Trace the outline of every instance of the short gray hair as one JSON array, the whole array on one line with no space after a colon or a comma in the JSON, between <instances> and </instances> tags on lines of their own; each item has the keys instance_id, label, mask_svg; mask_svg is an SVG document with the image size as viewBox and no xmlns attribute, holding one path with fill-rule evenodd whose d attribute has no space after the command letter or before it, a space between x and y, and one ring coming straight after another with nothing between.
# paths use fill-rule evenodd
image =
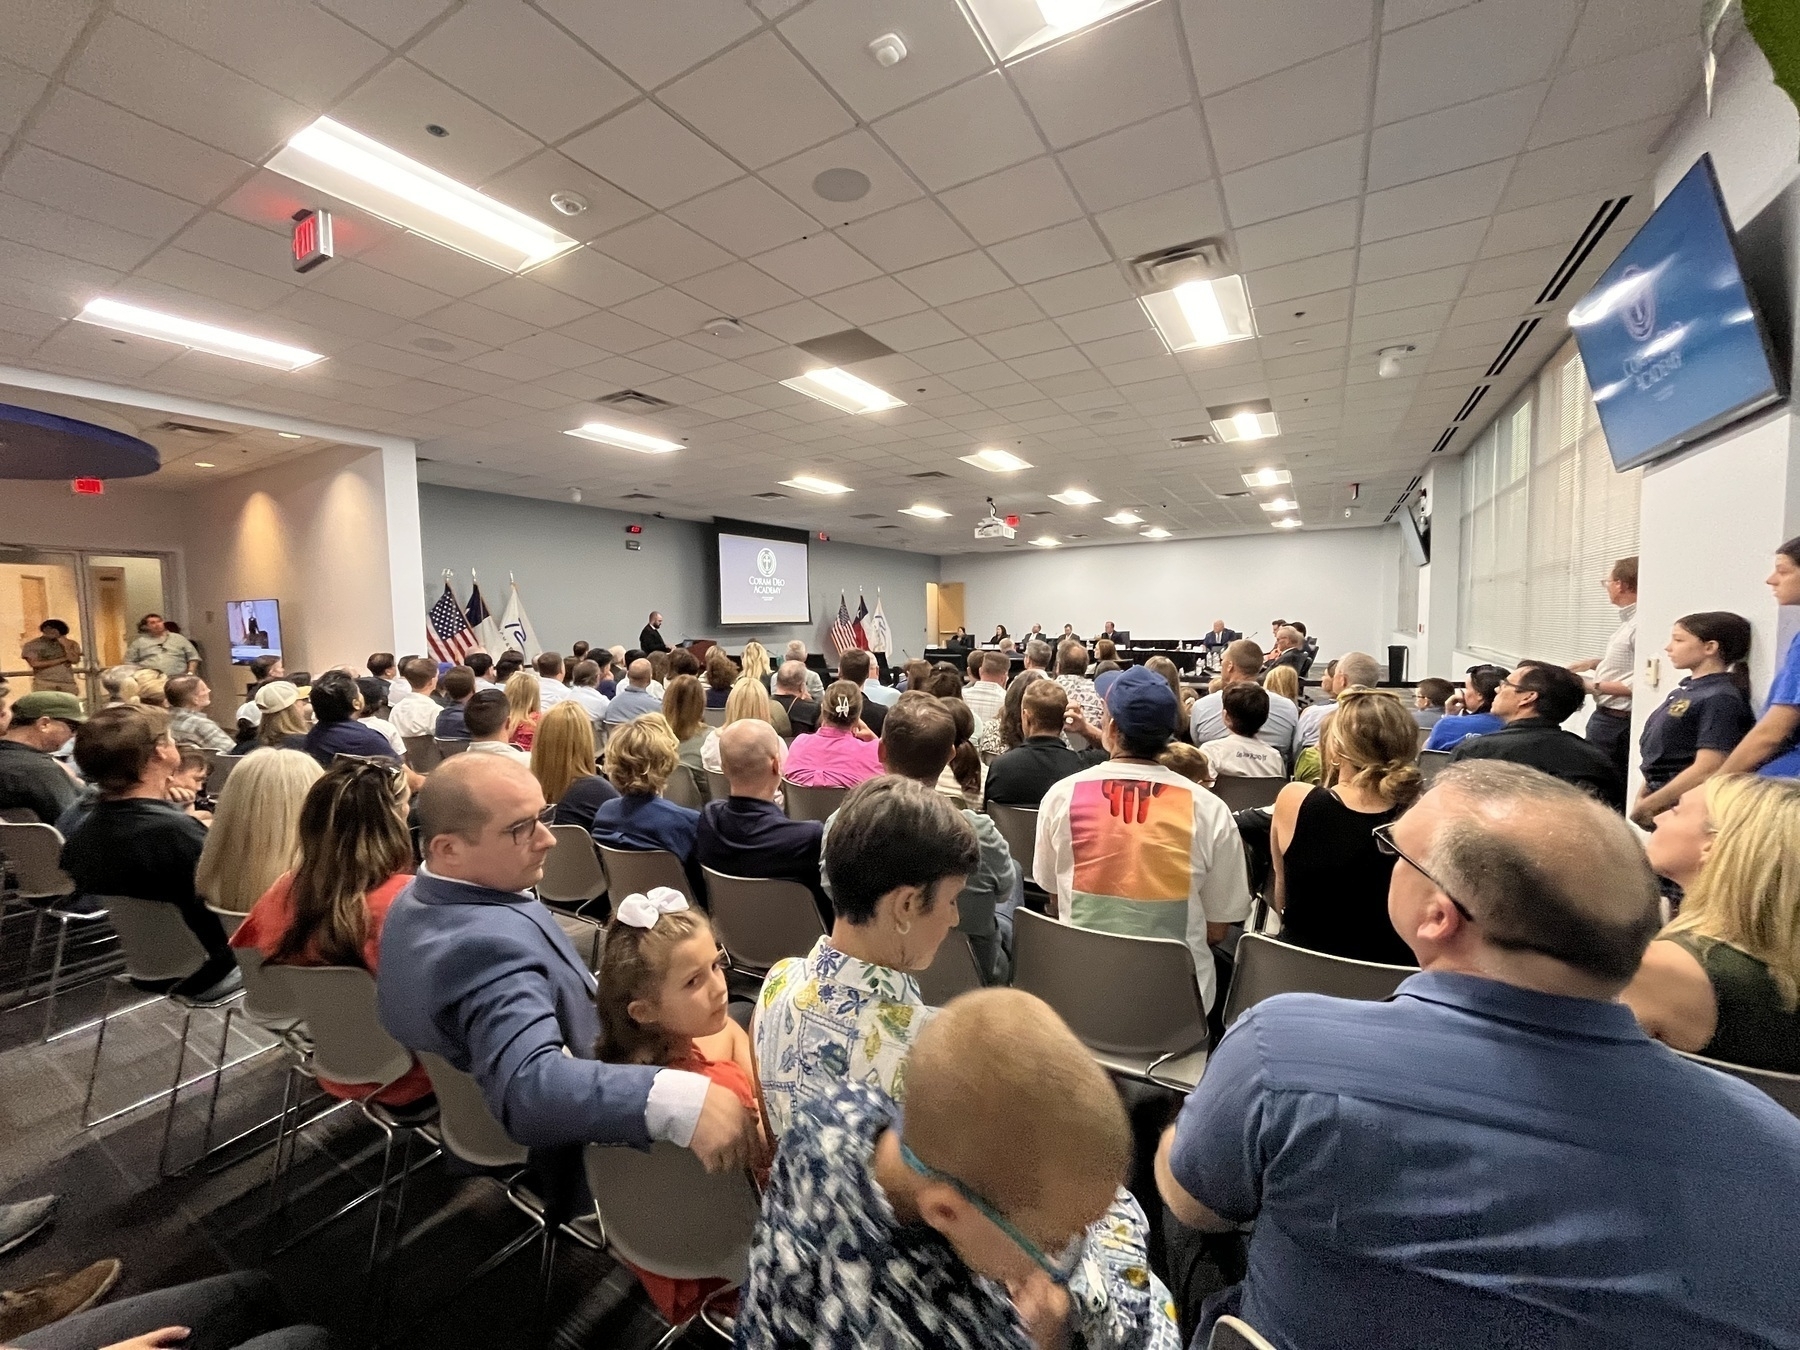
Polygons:
<instances>
[{"instance_id":1,"label":"short gray hair","mask_svg":"<svg viewBox=\"0 0 1800 1350\"><path fill-rule=\"evenodd\" d=\"M1025 646L1025 657L1036 668L1048 670L1052 657L1052 650L1048 643L1041 639L1033 639Z\"/></svg>"},{"instance_id":2,"label":"short gray hair","mask_svg":"<svg viewBox=\"0 0 1800 1350\"><path fill-rule=\"evenodd\" d=\"M785 655L788 660L804 663L807 655L807 648L802 641L797 639L788 641L785 651Z\"/></svg>"},{"instance_id":3,"label":"short gray hair","mask_svg":"<svg viewBox=\"0 0 1800 1350\"><path fill-rule=\"evenodd\" d=\"M779 688L798 692L804 689L806 668L799 659L789 659L780 666L776 674L775 681Z\"/></svg>"},{"instance_id":4,"label":"short gray hair","mask_svg":"<svg viewBox=\"0 0 1800 1350\"><path fill-rule=\"evenodd\" d=\"M1373 688L1378 686L1381 676L1381 666L1373 656L1359 651L1353 651L1339 658L1335 664L1335 674L1342 679L1346 688L1359 686Z\"/></svg>"}]
</instances>

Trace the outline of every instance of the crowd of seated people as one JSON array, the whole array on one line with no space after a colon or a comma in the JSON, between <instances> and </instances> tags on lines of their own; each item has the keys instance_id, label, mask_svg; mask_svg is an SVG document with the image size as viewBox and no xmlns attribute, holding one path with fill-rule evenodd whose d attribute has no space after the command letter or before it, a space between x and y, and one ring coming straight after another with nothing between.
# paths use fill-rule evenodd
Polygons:
<instances>
[{"instance_id":1,"label":"crowd of seated people","mask_svg":"<svg viewBox=\"0 0 1800 1350\"><path fill-rule=\"evenodd\" d=\"M1427 794L1415 759L1427 715L1451 700L1375 689L1380 669L1360 652L1334 662L1317 703L1265 737L1295 663L1228 646L1222 688L1194 701L1167 658L1102 671L1073 640L1008 681L986 661L909 670L902 693L853 650L815 698L798 661L698 661L686 650L637 655L601 711L597 661L553 662L484 687L473 666L393 664L407 688L393 723L462 730L469 749L419 776L360 715L385 695L342 671L258 688L255 745L207 819L170 798L182 762L165 714L138 702L94 713L20 700L27 735L0 738L0 787L31 776L69 736L94 796L65 843L64 864L84 890L174 904L207 953L179 991L216 999L235 986L234 944L281 963L368 969L390 1033L473 1074L496 1120L532 1153L556 1214L580 1202L579 1145L668 1140L717 1168L750 1168L767 1191L737 1321L742 1344L860 1343L877 1324L886 1344L1174 1346L1232 1309L1284 1346L1343 1343L1346 1306L1368 1344L1561 1343L1601 1313L1620 1343L1652 1343L1671 1326L1693 1343L1777 1343L1800 1311L1800 1291L1764 1241L1800 1194L1800 1126L1752 1089L1655 1051L1649 1040L1740 1064L1800 1072L1798 787L1710 770L1660 814L1646 853L1622 820L1623 788L1562 724L1581 703L1565 668L1527 660L1431 728L1491 713ZM1000 988L928 1008L917 984L948 938L968 942L985 982L1011 980L1012 917L1030 874L1062 923L1186 944L1203 1006L1223 1001L1227 946L1253 899L1240 824L1207 785L1220 775L1281 777L1310 753L1320 781L1284 787L1269 813L1270 899L1289 944L1419 970L1387 1005L1282 995L1254 1007L1218 1045L1156 1161L1164 1212L1153 1226L1129 1191L1131 1135L1117 1091L1052 1009ZM702 870L806 885L828 935L768 972L745 1035L732 1020ZM683 865L688 891L613 896L596 975L532 891L554 842L550 824L575 824L608 848L668 851ZM1246 1273L1224 1299L1179 1308L1151 1268L1159 1236L1175 1273L1187 1238L1254 1220ZM392 1085L321 1083L327 1092L427 1110L431 1085L418 1066ZM1687 1225L1651 1241L1655 1214L1703 1185L1713 1247L1701 1250ZM678 1322L717 1289L637 1272L657 1309ZM786 815L783 782L851 790L826 823ZM1031 856L1013 857L986 804L1037 809ZM1480 1167L1494 1178L1477 1223L1440 1203ZM1735 645L1693 615L1699 682ZM729 667L722 727L706 726L706 683ZM1686 897L1665 924L1651 867ZM849 1298L848 1262L885 1253ZM1695 762L1666 728L1673 782ZM664 795L687 772L699 812ZM1719 1169L1716 1139L1732 1138L1738 1163ZM216 911L248 915L229 940Z\"/></svg>"}]
</instances>

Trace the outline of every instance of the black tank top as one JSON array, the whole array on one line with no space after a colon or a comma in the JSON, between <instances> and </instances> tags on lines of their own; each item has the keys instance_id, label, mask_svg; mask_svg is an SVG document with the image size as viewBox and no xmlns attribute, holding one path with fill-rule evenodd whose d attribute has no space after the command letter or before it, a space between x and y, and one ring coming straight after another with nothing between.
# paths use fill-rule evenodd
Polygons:
<instances>
[{"instance_id":1,"label":"black tank top","mask_svg":"<svg viewBox=\"0 0 1800 1350\"><path fill-rule=\"evenodd\" d=\"M1372 829L1396 819L1400 812L1364 813L1347 808L1330 790L1315 787L1301 802L1291 839L1283 855L1286 900L1282 938L1295 945L1343 957L1395 965L1416 966L1416 959L1394 930L1387 913L1388 882L1397 859L1379 852L1372 837Z\"/></svg>"}]
</instances>

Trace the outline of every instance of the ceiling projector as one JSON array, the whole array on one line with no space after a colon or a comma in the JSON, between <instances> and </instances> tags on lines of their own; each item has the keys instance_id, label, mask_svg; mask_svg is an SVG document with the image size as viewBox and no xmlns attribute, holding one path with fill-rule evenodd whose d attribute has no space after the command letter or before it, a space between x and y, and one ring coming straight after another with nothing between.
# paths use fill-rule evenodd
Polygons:
<instances>
[{"instance_id":1,"label":"ceiling projector","mask_svg":"<svg viewBox=\"0 0 1800 1350\"><path fill-rule=\"evenodd\" d=\"M974 537L978 540L991 539L1012 540L1016 534L1016 529L998 515L992 497L987 499L987 514L978 521L974 528Z\"/></svg>"}]
</instances>

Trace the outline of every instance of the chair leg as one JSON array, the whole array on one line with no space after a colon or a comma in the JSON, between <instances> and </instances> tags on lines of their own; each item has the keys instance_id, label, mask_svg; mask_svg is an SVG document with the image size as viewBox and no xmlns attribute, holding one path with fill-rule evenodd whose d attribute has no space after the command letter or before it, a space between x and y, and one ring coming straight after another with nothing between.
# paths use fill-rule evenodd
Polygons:
<instances>
[{"instance_id":1,"label":"chair leg","mask_svg":"<svg viewBox=\"0 0 1800 1350\"><path fill-rule=\"evenodd\" d=\"M165 1122L158 1164L159 1177L168 1178L167 1163L173 1128L185 1064L186 1051L193 1013L192 1006L185 1006L178 1048L177 1064L168 1094L168 1101L165 1111Z\"/></svg>"},{"instance_id":2,"label":"chair leg","mask_svg":"<svg viewBox=\"0 0 1800 1350\"><path fill-rule=\"evenodd\" d=\"M285 1206L285 1178L284 1159L289 1149L289 1129L297 1114L297 1094L296 1083L300 1075L290 1062L284 1077L284 1093L269 1181L270 1201L265 1217L265 1227L271 1233L274 1219Z\"/></svg>"},{"instance_id":3,"label":"chair leg","mask_svg":"<svg viewBox=\"0 0 1800 1350\"><path fill-rule=\"evenodd\" d=\"M57 1000L60 987L60 977L63 964L70 921L66 919L59 919L57 936L47 993L45 1017L42 1042L48 1043L52 1038ZM33 952L37 946L34 933ZM40 923L43 916L40 911Z\"/></svg>"},{"instance_id":4,"label":"chair leg","mask_svg":"<svg viewBox=\"0 0 1800 1350\"><path fill-rule=\"evenodd\" d=\"M89 1115L95 1090L109 1017L114 980L107 979L103 991L103 1002L93 1058L81 1115L82 1128L90 1128L95 1122Z\"/></svg>"},{"instance_id":5,"label":"chair leg","mask_svg":"<svg viewBox=\"0 0 1800 1350\"><path fill-rule=\"evenodd\" d=\"M234 1003L227 1005L223 1012L220 1037L214 1065L212 1089L210 1094L207 1117L203 1134L201 1158L205 1158L211 1151L211 1140L229 1047L231 1021L239 1005Z\"/></svg>"},{"instance_id":6,"label":"chair leg","mask_svg":"<svg viewBox=\"0 0 1800 1350\"><path fill-rule=\"evenodd\" d=\"M385 1136L383 1154L381 1178L377 1194L372 1239L365 1273L372 1272L376 1266L381 1247L387 1196L391 1180L391 1170L396 1132L393 1128L376 1121Z\"/></svg>"},{"instance_id":7,"label":"chair leg","mask_svg":"<svg viewBox=\"0 0 1800 1350\"><path fill-rule=\"evenodd\" d=\"M669 1330L657 1342L653 1350L667 1350L678 1342L692 1323L693 1319L690 1319L670 1326Z\"/></svg>"}]
</instances>

